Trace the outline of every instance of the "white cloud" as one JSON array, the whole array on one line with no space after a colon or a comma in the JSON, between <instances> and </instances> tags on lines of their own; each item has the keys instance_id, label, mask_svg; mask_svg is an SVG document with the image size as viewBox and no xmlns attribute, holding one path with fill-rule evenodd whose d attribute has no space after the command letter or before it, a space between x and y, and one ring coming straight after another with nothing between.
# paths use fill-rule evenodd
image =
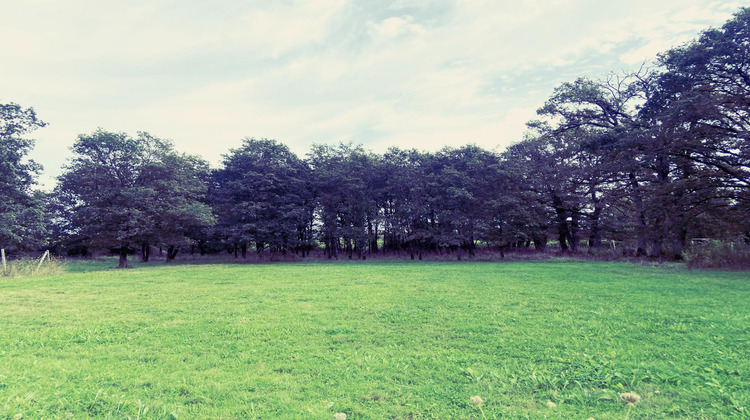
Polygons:
<instances>
[{"instance_id":1,"label":"white cloud","mask_svg":"<svg viewBox=\"0 0 750 420\"><path fill-rule=\"evenodd\" d=\"M584 75L597 75L653 59L656 53L695 37L701 29L722 24L740 4L733 0L638 0L610 3L591 0L562 0L539 2L504 2L473 0L362 2L351 0L293 0L266 3L229 0L218 6L211 2L164 0L120 2L114 0L40 1L9 2L5 1L0 19L0 39L7 40L0 63L0 102L14 101L34 108L52 125L35 133L40 142L34 155L54 176L76 134L102 128L134 133L137 129L174 140L180 149L203 155L215 162L244 136L272 137L289 144L297 153L304 154L311 142L350 140L381 150L391 146L431 148L473 142L486 147L502 147L520 139L527 120L535 117L534 111L560 82Z\"/></svg>"},{"instance_id":2,"label":"white cloud","mask_svg":"<svg viewBox=\"0 0 750 420\"><path fill-rule=\"evenodd\" d=\"M400 17L389 17L377 23L368 22L368 31L371 37L377 40L395 38L404 35L414 34L415 35L425 35L428 31L421 25L413 22L414 20L412 16L407 15Z\"/></svg>"}]
</instances>

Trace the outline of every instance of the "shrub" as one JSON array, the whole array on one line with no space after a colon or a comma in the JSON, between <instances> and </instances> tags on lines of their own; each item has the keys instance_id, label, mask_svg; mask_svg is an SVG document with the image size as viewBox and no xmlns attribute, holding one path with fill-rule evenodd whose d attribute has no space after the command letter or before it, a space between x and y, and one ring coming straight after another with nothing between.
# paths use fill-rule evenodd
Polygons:
<instances>
[{"instance_id":1,"label":"shrub","mask_svg":"<svg viewBox=\"0 0 750 420\"><path fill-rule=\"evenodd\" d=\"M735 242L723 241L708 241L708 242L692 245L685 253L684 257L687 262L689 268L714 268L737 269L750 269L750 245L739 241Z\"/></svg>"}]
</instances>

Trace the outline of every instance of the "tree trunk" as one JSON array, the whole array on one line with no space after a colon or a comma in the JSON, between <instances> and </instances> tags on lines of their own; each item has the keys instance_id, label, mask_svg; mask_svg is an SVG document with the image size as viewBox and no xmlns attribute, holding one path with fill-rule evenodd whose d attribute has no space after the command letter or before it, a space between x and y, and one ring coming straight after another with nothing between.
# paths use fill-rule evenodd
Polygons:
<instances>
[{"instance_id":1,"label":"tree trunk","mask_svg":"<svg viewBox=\"0 0 750 420\"><path fill-rule=\"evenodd\" d=\"M532 238L534 246L537 251L541 251L545 250L547 245L548 239L546 233L536 232L537 233L532 233Z\"/></svg>"},{"instance_id":2,"label":"tree trunk","mask_svg":"<svg viewBox=\"0 0 750 420\"><path fill-rule=\"evenodd\" d=\"M144 263L149 261L150 253L150 245L147 241L142 243L141 252L141 259Z\"/></svg>"},{"instance_id":3,"label":"tree trunk","mask_svg":"<svg viewBox=\"0 0 750 420\"><path fill-rule=\"evenodd\" d=\"M122 242L120 247L119 254L118 268L128 268L127 254L128 250L128 244L124 242Z\"/></svg>"},{"instance_id":4,"label":"tree trunk","mask_svg":"<svg viewBox=\"0 0 750 420\"><path fill-rule=\"evenodd\" d=\"M674 236L673 235L671 246L671 258L674 260L682 260L683 258L682 252L685 245L687 241L687 230L682 226Z\"/></svg>"},{"instance_id":5,"label":"tree trunk","mask_svg":"<svg viewBox=\"0 0 750 420\"><path fill-rule=\"evenodd\" d=\"M374 253L378 253L379 251L378 236L379 224L376 222L374 225L374 229L372 241L372 252Z\"/></svg>"},{"instance_id":6,"label":"tree trunk","mask_svg":"<svg viewBox=\"0 0 750 420\"><path fill-rule=\"evenodd\" d=\"M571 219L570 224L568 230L569 235L568 240L570 248L573 253L577 252L578 245L579 241L578 234L579 227L578 220L579 214L576 210L571 213Z\"/></svg>"},{"instance_id":7,"label":"tree trunk","mask_svg":"<svg viewBox=\"0 0 750 420\"><path fill-rule=\"evenodd\" d=\"M660 258L662 254L662 241L663 237L662 233L662 225L661 218L658 216L654 224L653 234L651 244L651 252L650 257L655 258Z\"/></svg>"},{"instance_id":8,"label":"tree trunk","mask_svg":"<svg viewBox=\"0 0 750 420\"><path fill-rule=\"evenodd\" d=\"M555 210L557 217L558 237L562 253L568 251L568 246L567 241L570 236L567 219L567 214L566 210L562 206L562 201L557 195L553 195L553 206Z\"/></svg>"},{"instance_id":9,"label":"tree trunk","mask_svg":"<svg viewBox=\"0 0 750 420\"><path fill-rule=\"evenodd\" d=\"M644 256L647 255L647 228L645 220L645 214L639 186L636 176L634 172L629 172L629 179L632 191L633 201L635 207L636 213L636 257Z\"/></svg>"},{"instance_id":10,"label":"tree trunk","mask_svg":"<svg viewBox=\"0 0 750 420\"><path fill-rule=\"evenodd\" d=\"M174 260L179 250L179 246L170 245L167 250L166 262L170 262Z\"/></svg>"},{"instance_id":11,"label":"tree trunk","mask_svg":"<svg viewBox=\"0 0 750 420\"><path fill-rule=\"evenodd\" d=\"M591 249L600 248L602 239L601 237L600 222L600 217L602 209L599 203L597 203L591 216L591 228L589 238L589 248Z\"/></svg>"}]
</instances>

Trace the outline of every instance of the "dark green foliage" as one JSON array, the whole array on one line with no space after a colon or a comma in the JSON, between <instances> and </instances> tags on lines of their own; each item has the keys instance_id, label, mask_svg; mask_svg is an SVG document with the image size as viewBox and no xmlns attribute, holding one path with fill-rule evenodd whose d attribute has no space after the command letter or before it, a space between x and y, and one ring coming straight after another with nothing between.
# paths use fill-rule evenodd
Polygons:
<instances>
[{"instance_id":1,"label":"dark green foliage","mask_svg":"<svg viewBox=\"0 0 750 420\"><path fill-rule=\"evenodd\" d=\"M176 153L170 142L153 137L140 131L135 139L124 133L112 133L100 129L89 135L80 135L73 147L75 155L59 179L57 197L69 213L71 234L83 236L90 245L102 248L118 248L120 252L120 266L127 266L127 253L130 248L139 245L158 244L168 247L167 260L172 259L181 245L188 243L190 228L212 223L210 208L201 202L207 188L201 175L208 167L200 158Z\"/></svg>"},{"instance_id":2,"label":"dark green foliage","mask_svg":"<svg viewBox=\"0 0 750 420\"><path fill-rule=\"evenodd\" d=\"M662 63L666 70L659 79L659 93L647 108L652 118L668 130L667 134L672 141L666 150L685 180L679 189L688 191L688 195L675 197L684 201L685 213L689 215L705 215L707 207L712 215L741 213L744 221L736 225L739 233L750 230L750 164L750 59L750 8L744 8L722 27L705 31L699 39L682 47L673 49L662 55Z\"/></svg>"},{"instance_id":3,"label":"dark green foliage","mask_svg":"<svg viewBox=\"0 0 750 420\"><path fill-rule=\"evenodd\" d=\"M436 153L424 153L414 150L408 151L392 148L382 157L376 157L360 148L342 144L337 146L315 146L310 156L321 221L320 238L330 259L336 257L341 250L351 257L364 258L366 253L378 252L380 232L384 252L407 252L412 258L425 252L433 252L465 250L472 256L479 242L498 244L502 242L493 220L499 213L499 199L503 193L498 179L499 157L476 146L466 146L458 149L446 148Z\"/></svg>"},{"instance_id":4,"label":"dark green foliage","mask_svg":"<svg viewBox=\"0 0 750 420\"><path fill-rule=\"evenodd\" d=\"M708 30L696 41L662 54L661 68L648 69L600 80L582 79L560 85L539 112L546 122L533 122L534 136L508 150L512 159L525 159L512 148L523 149L534 159L517 165L517 171L528 174L528 190L547 199L555 214L551 224L555 226L561 248L575 250L579 243L576 232L588 233L589 245L596 248L604 237L628 242L636 254L681 259L683 249L692 237L721 237L741 234L750 230L750 194L750 103L747 99L750 92L750 9L743 9L721 28Z\"/></svg>"},{"instance_id":5,"label":"dark green foliage","mask_svg":"<svg viewBox=\"0 0 750 420\"><path fill-rule=\"evenodd\" d=\"M472 256L479 241L485 242L496 233L491 220L500 213L497 201L504 193L497 182L497 175L499 160L497 156L476 146L465 146L460 148L445 148L433 156L431 170L427 177L428 197L428 205L432 210L436 223L432 232L434 242L442 248L453 250L464 249Z\"/></svg>"},{"instance_id":6,"label":"dark green foliage","mask_svg":"<svg viewBox=\"0 0 750 420\"><path fill-rule=\"evenodd\" d=\"M378 204L381 209L380 219L383 235L383 251L400 253L403 249L412 255L421 250L433 250L437 248L430 234L433 212L428 203L428 180L427 175L431 169L431 155L414 150L404 150L393 147L389 149L381 158L377 166L379 181Z\"/></svg>"},{"instance_id":7,"label":"dark green foliage","mask_svg":"<svg viewBox=\"0 0 750 420\"><path fill-rule=\"evenodd\" d=\"M612 75L603 80L579 79L572 83L564 83L555 90L552 96L538 112L547 122L533 122L529 125L536 130L535 136L525 142L540 143L536 148L543 157L541 177L546 187L547 199L555 213L554 223L562 250L576 251L582 231L587 231L590 249L600 246L603 230L602 220L618 210L629 214L633 222L644 224L644 203L639 199L642 194L644 175L642 148L634 146L642 123L638 116L638 106L650 95L652 75L642 68L639 72L620 76ZM641 226L636 231L637 253L645 254L648 228Z\"/></svg>"},{"instance_id":8,"label":"dark green foliage","mask_svg":"<svg viewBox=\"0 0 750 420\"><path fill-rule=\"evenodd\" d=\"M26 157L34 145L34 141L23 136L47 124L38 119L33 108L24 108L14 103L0 104L0 247L10 252L33 250L42 246L45 242L46 232L43 194L30 191L35 179L41 170L41 166Z\"/></svg>"},{"instance_id":9,"label":"dark green foliage","mask_svg":"<svg viewBox=\"0 0 750 420\"><path fill-rule=\"evenodd\" d=\"M713 240L695 243L686 250L685 255L688 267L695 268L743 269L750 269L750 243L743 241L726 241Z\"/></svg>"},{"instance_id":10,"label":"dark green foliage","mask_svg":"<svg viewBox=\"0 0 750 420\"><path fill-rule=\"evenodd\" d=\"M313 184L322 225L319 240L324 244L326 253L329 258L338 258L339 252L343 252L351 259L355 254L361 259L369 246L376 238L371 226L378 211L374 187L375 177L375 157L360 146L342 143L336 146L314 145L309 154L309 161L313 171Z\"/></svg>"},{"instance_id":11,"label":"dark green foliage","mask_svg":"<svg viewBox=\"0 0 750 420\"><path fill-rule=\"evenodd\" d=\"M301 252L303 256L312 246L313 197L310 185L310 168L285 146L273 140L244 139L242 147L230 151L224 158L221 169L213 171L211 201L219 217L215 232L235 247L240 247L244 253L248 244L254 244L258 252L267 249L273 252L285 253L290 250Z\"/></svg>"}]
</instances>

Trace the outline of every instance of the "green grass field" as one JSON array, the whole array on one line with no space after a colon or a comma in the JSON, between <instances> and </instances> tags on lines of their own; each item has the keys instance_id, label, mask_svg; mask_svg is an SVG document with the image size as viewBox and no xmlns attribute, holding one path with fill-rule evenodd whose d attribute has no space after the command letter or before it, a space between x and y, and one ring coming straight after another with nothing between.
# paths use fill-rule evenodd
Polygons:
<instances>
[{"instance_id":1,"label":"green grass field","mask_svg":"<svg viewBox=\"0 0 750 420\"><path fill-rule=\"evenodd\" d=\"M69 273L53 277L0 278L0 418L267 418L333 419L334 413L347 413L347 419L392 418L593 418L600 419L749 417L750 404L750 275L746 272L712 272L624 264L558 261L503 263L362 262L252 265L157 265L125 270L103 270L109 263L79 263L68 267ZM635 391L643 400L627 407L618 394ZM485 402L479 407L471 404L470 397L479 395Z\"/></svg>"}]
</instances>

